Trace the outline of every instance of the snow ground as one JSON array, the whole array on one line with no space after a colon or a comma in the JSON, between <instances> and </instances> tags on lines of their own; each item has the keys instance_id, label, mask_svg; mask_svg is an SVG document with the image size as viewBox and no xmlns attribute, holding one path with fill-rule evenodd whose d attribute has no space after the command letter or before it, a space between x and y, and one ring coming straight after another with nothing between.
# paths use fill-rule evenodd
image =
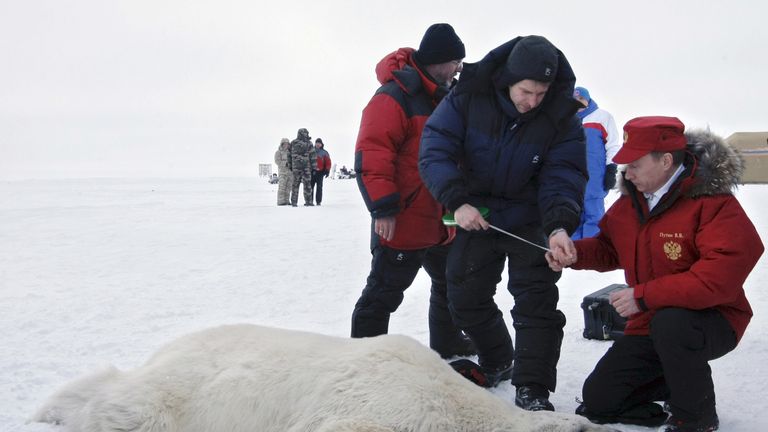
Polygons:
<instances>
[{"instance_id":1,"label":"snow ground","mask_svg":"<svg viewBox=\"0 0 768 432\"><path fill-rule=\"evenodd\" d=\"M276 187L259 178L167 179L85 179L81 180L0 182L0 326L4 334L0 344L0 431L48 432L61 431L61 427L25 423L27 417L59 386L80 375L110 363L122 369L139 366L159 346L184 333L221 324L246 322L348 337L351 310L363 286L369 267L368 234L370 221L353 180L327 180L323 207L276 207ZM722 431L749 432L768 429L768 415L762 395L768 381L768 294L765 290L768 268L765 256L747 281L746 290L756 315L736 351L712 363ZM610 343L582 339L583 317L580 304L584 296L611 283L622 281L622 274L566 270L560 282L560 307L568 318L560 363L558 389L551 399L559 411L574 412L583 380ZM389 332L407 334L426 344L429 282L423 271L408 291L404 303L392 318ZM763 237L768 233L768 186L746 184L737 195ZM511 297L502 284L495 300L507 312L511 307ZM502 398L513 399L513 388L507 383L492 391ZM653 429L619 425L620 430L645 432ZM512 333L511 318L504 312Z\"/></svg>"}]
</instances>

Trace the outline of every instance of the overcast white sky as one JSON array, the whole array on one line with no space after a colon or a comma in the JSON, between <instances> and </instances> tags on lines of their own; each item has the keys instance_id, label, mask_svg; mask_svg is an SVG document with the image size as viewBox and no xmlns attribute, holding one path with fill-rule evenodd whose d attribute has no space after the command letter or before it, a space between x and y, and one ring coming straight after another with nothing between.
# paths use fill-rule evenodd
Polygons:
<instances>
[{"instance_id":1,"label":"overcast white sky","mask_svg":"<svg viewBox=\"0 0 768 432\"><path fill-rule=\"evenodd\" d=\"M297 129L306 126L313 138L322 136L334 162L351 166L361 110L377 87L373 68L381 57L400 46L417 47L425 29L434 22L451 22L467 47L467 62L477 61L493 48L518 35L542 34L565 52L581 85L588 87L596 101L614 115L619 126L636 115L677 115L690 127L707 127L725 136L738 131L768 131L768 55L767 4L740 0L709 2L691 0L630 2L613 0L528 2L492 1L434 1L429 3L401 0L380 2L350 1L276 1L271 4L249 0L0 0L0 179L112 176L256 176L258 163L270 163L281 137L295 138Z\"/></svg>"}]
</instances>

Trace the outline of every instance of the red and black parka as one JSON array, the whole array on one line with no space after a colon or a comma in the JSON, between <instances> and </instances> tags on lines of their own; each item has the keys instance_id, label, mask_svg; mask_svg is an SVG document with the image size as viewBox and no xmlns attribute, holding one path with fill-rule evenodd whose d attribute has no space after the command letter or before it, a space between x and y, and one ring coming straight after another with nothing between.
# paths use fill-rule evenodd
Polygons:
<instances>
[{"instance_id":1,"label":"red and black parka","mask_svg":"<svg viewBox=\"0 0 768 432\"><path fill-rule=\"evenodd\" d=\"M743 169L742 159L719 138L707 131L686 132L689 153L681 176L650 212L645 197L627 180L622 183L623 194L606 213L600 223L600 233L597 237L575 241L579 260L572 268L605 271L623 268L627 285L634 288L634 296L642 311L629 317L625 331L628 335L647 335L652 317L660 308L675 307L699 310L715 308L730 322L738 341L743 335L753 313L742 286L765 249L760 236L732 191L736 186Z\"/></svg>"},{"instance_id":2,"label":"red and black parka","mask_svg":"<svg viewBox=\"0 0 768 432\"><path fill-rule=\"evenodd\" d=\"M382 59L376 67L376 75L381 85L364 109L355 149L355 167L357 183L365 203L373 219L390 216L396 217L395 234L391 241L381 239L372 232L373 244L377 242L394 249L410 250L421 249L451 241L451 233L441 222L445 209L431 195L421 180L417 166L421 134L427 119L447 90L445 86L438 86L417 64L412 56L415 51L411 48L401 48Z\"/></svg>"}]
</instances>

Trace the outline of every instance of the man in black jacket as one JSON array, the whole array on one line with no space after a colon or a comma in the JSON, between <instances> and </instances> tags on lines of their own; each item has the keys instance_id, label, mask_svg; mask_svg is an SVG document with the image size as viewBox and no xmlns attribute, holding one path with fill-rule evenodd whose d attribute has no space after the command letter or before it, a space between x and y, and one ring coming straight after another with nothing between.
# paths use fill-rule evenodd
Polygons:
<instances>
[{"instance_id":1,"label":"man in black jacket","mask_svg":"<svg viewBox=\"0 0 768 432\"><path fill-rule=\"evenodd\" d=\"M541 248L560 250L565 257L575 249L569 235L578 226L586 181L586 160L583 128L575 114L578 107L572 96L575 77L564 55L542 36L529 36L514 39L495 49L477 64L466 65L457 86L441 103L427 122L422 138L419 165L422 178L434 197L452 211L460 228L449 255L447 268L449 304L454 321L475 342L481 367L490 386L509 378L517 388L515 404L527 410L555 410L548 399L550 391L554 391L565 317L556 307L559 296L556 283L560 275L549 268ZM512 311L517 347L515 351L502 314L492 299L506 263L509 268L508 289L516 300ZM536 244L530 244L489 229L489 223L479 211L480 207L488 208L490 224Z\"/></svg>"}]
</instances>

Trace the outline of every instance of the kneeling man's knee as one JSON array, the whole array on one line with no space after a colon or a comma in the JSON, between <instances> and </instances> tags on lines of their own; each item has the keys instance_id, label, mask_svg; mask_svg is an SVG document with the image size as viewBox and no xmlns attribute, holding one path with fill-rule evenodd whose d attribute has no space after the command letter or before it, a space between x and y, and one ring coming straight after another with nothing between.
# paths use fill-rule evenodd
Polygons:
<instances>
[{"instance_id":1,"label":"kneeling man's knee","mask_svg":"<svg viewBox=\"0 0 768 432\"><path fill-rule=\"evenodd\" d=\"M651 320L650 327L650 336L653 341L655 346L659 349L659 344L671 344L688 346L692 348L696 347L700 344L701 332L695 331L692 325L692 318L690 310L681 308L666 308L658 311Z\"/></svg>"},{"instance_id":2,"label":"kneeling man's knee","mask_svg":"<svg viewBox=\"0 0 768 432\"><path fill-rule=\"evenodd\" d=\"M596 414L609 415L617 413L620 409L622 400L616 397L612 397L613 393L608 387L609 383L594 370L584 382L582 392L583 402L588 411Z\"/></svg>"}]
</instances>

